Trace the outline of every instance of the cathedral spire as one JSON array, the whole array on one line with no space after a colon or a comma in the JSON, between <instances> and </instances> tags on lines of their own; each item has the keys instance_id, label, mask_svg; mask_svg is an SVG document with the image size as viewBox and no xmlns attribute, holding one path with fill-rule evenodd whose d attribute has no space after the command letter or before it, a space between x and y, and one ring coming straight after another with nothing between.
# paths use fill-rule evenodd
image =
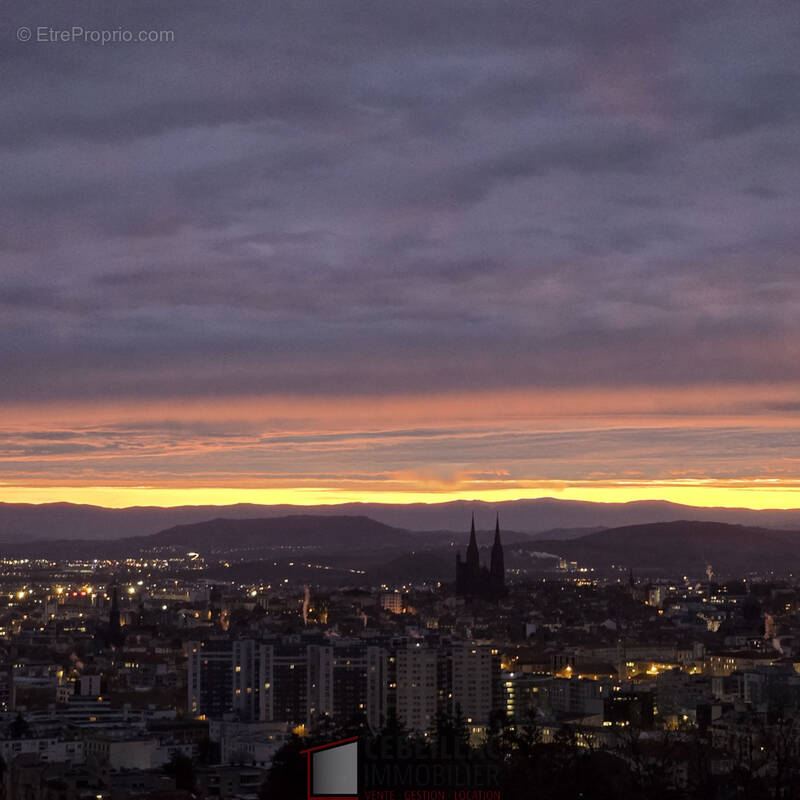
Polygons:
<instances>
[{"instance_id":1,"label":"cathedral spire","mask_svg":"<svg viewBox=\"0 0 800 800\"><path fill-rule=\"evenodd\" d=\"M498 597L505 595L506 591L505 580L504 555L500 537L499 516L499 512L496 519L496 526L494 542L491 553L490 570L490 581L493 594Z\"/></svg>"},{"instance_id":2,"label":"cathedral spire","mask_svg":"<svg viewBox=\"0 0 800 800\"><path fill-rule=\"evenodd\" d=\"M488 569L480 564L480 555L476 534L475 517L473 511L471 523L469 541L466 553L466 559L462 562L460 553L456 553L456 594L469 598L476 598L485 600L498 599L506 595L504 560L502 544L500 538L499 513L497 517L494 544L491 550L491 565Z\"/></svg>"},{"instance_id":3,"label":"cathedral spire","mask_svg":"<svg viewBox=\"0 0 800 800\"><path fill-rule=\"evenodd\" d=\"M473 576L477 576L479 568L479 553L476 536L474 515L474 511L472 517L471 530L469 542L467 549L466 561L469 569L471 570Z\"/></svg>"}]
</instances>

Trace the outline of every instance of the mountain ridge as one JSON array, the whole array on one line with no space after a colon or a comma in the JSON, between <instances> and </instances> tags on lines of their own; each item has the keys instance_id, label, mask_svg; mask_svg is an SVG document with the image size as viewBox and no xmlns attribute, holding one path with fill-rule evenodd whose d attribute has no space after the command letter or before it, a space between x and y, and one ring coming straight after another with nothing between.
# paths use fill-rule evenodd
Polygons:
<instances>
[{"instance_id":1,"label":"mountain ridge","mask_svg":"<svg viewBox=\"0 0 800 800\"><path fill-rule=\"evenodd\" d=\"M322 516L366 516L384 524L408 530L467 530L471 514L475 512L480 528L493 526L495 512L500 514L502 528L530 534L536 534L555 529L606 528L689 519L781 529L800 528L800 509L774 509L760 510L737 508L688 506L659 500L609 504L553 498L535 498L500 502L460 500L428 504L422 503L402 504L352 503L311 506L238 504L226 506L179 506L175 507L137 506L121 509L65 503L35 504L0 503L0 543L61 539L104 540L150 535L177 525L201 522L220 517L236 519L268 518L299 514Z\"/></svg>"}]
</instances>

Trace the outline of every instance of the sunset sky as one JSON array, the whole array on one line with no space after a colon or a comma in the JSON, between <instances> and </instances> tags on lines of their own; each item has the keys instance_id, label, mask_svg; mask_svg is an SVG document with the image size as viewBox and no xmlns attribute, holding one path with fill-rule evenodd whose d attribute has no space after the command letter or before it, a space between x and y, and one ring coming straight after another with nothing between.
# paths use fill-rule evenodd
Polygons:
<instances>
[{"instance_id":1,"label":"sunset sky","mask_svg":"<svg viewBox=\"0 0 800 800\"><path fill-rule=\"evenodd\" d=\"M800 5L794 2L681 1L526 2L165 0L84 5L13 0L0 8L2 121L0 132L0 502L76 501L112 506L192 503L489 500L544 496L612 501L661 498L701 505L800 508ZM37 28L72 29L169 30L174 43L37 42ZM33 31L32 41L16 41L20 25Z\"/></svg>"}]
</instances>

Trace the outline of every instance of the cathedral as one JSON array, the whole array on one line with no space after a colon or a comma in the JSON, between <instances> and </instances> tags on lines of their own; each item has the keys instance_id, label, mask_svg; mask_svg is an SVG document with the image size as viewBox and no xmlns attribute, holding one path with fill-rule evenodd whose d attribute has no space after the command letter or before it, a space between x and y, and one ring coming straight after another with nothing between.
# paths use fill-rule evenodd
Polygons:
<instances>
[{"instance_id":1,"label":"cathedral","mask_svg":"<svg viewBox=\"0 0 800 800\"><path fill-rule=\"evenodd\" d=\"M456 556L456 594L469 598L496 599L506 595L504 560L503 550L500 538L499 515L497 519L494 542L491 553L490 567L488 569L480 564L479 553L476 537L474 515L473 513L469 545L467 546L466 561L462 561L460 551Z\"/></svg>"}]
</instances>

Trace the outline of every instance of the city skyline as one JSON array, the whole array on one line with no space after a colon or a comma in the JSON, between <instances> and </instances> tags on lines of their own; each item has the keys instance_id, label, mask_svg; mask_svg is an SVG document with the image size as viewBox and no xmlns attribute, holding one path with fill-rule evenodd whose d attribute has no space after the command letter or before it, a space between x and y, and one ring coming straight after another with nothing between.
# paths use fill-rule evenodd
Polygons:
<instances>
[{"instance_id":1,"label":"city skyline","mask_svg":"<svg viewBox=\"0 0 800 800\"><path fill-rule=\"evenodd\" d=\"M96 7L88 22L63 5L4 5L3 100L10 113L0 131L0 168L4 173L0 337L0 502L76 502L109 506L256 503L427 502L551 497L609 502L657 498L703 507L800 508L800 271L797 266L800 169L798 13L787 3L504 3L501 8L451 3L236 5L197 1L187 7L144 2L123 11ZM39 38L39 29L69 30L80 22L85 28L171 31L171 40L105 44Z\"/></svg>"}]
</instances>

